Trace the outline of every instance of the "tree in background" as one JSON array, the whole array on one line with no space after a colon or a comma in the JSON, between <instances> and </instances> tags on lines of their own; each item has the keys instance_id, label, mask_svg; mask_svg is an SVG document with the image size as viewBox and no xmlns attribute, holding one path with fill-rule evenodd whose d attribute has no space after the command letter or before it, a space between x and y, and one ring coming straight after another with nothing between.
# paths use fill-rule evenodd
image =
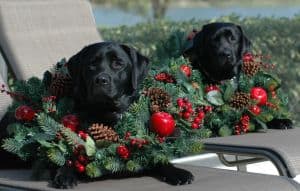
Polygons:
<instances>
[{"instance_id":1,"label":"tree in background","mask_svg":"<svg viewBox=\"0 0 300 191\"><path fill-rule=\"evenodd\" d=\"M92 4L93 3L110 6L115 6L122 10L126 11L127 12L132 12L136 14L140 15L144 17L151 15L151 18L155 19L159 19L164 17L166 13L168 7L170 3L170 0L138 0L140 1L134 0L91 0Z\"/></svg>"}]
</instances>

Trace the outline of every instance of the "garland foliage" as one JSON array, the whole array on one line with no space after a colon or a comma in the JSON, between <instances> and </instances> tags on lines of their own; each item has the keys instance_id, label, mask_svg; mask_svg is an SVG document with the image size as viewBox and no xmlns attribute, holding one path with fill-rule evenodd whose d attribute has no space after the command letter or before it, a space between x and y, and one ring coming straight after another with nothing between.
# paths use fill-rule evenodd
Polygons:
<instances>
[{"instance_id":1,"label":"garland foliage","mask_svg":"<svg viewBox=\"0 0 300 191\"><path fill-rule=\"evenodd\" d=\"M255 131L266 128L266 123L274 118L288 118L289 114L286 108L287 100L280 88L280 80L275 75L270 73L272 65L262 63L263 57L259 57L248 54L244 56L244 64L239 83L239 90L231 79L218 84L205 84L201 72L192 69L188 60L179 55L186 44L185 33L175 31L157 51L157 58L143 83L139 98L123 115L115 127L111 128L101 124L87 124L83 121L79 122L74 109L74 102L68 91L69 77L64 60L58 63L51 72L46 72L43 81L34 77L26 81L17 81L12 92L2 89L15 99L9 111L15 114L17 122L8 126L9 138L5 139L2 145L4 149L17 155L24 160L33 160L54 167L68 166L92 178L99 177L106 174L126 171L135 172L152 167L161 163L169 163L171 159L201 153L202 149L201 139L213 136L225 136Z\"/></svg>"}]
</instances>

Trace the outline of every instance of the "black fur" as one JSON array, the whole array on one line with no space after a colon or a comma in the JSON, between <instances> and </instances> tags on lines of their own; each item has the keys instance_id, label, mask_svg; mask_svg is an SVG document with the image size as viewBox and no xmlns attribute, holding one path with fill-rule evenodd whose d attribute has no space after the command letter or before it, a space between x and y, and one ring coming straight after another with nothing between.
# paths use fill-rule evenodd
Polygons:
<instances>
[{"instance_id":1,"label":"black fur","mask_svg":"<svg viewBox=\"0 0 300 191\"><path fill-rule=\"evenodd\" d=\"M237 85L242 64L242 58L245 53L250 51L251 43L244 33L241 27L232 23L209 23L211 24L204 25L201 31L197 33L193 39L191 46L187 48L184 54L191 60L192 66L202 72L206 77L207 83L218 83L223 80L230 79L234 77ZM273 129L287 129L292 128L292 121L288 119L274 119L267 123L268 128Z\"/></svg>"}]
</instances>

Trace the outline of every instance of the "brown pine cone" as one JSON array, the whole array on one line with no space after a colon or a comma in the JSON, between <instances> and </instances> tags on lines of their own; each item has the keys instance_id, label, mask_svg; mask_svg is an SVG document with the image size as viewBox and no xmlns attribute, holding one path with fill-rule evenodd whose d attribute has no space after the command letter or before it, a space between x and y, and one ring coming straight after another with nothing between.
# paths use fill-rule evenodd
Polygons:
<instances>
[{"instance_id":1,"label":"brown pine cone","mask_svg":"<svg viewBox=\"0 0 300 191\"><path fill-rule=\"evenodd\" d=\"M236 92L231 99L230 104L233 108L240 109L242 109L248 107L250 104L250 95L246 93L242 92Z\"/></svg>"},{"instance_id":2,"label":"brown pine cone","mask_svg":"<svg viewBox=\"0 0 300 191\"><path fill-rule=\"evenodd\" d=\"M66 96L71 94L72 90L72 80L70 76L62 74L55 74L53 77L53 79L49 87L49 93L54 96L61 97Z\"/></svg>"},{"instance_id":3,"label":"brown pine cone","mask_svg":"<svg viewBox=\"0 0 300 191\"><path fill-rule=\"evenodd\" d=\"M152 87L154 88L149 88L149 89L145 91L145 95L149 97L150 99L150 109L152 113L161 111L165 111L170 105L171 107L172 102L171 101L171 97L167 92L160 88L158 88Z\"/></svg>"},{"instance_id":4,"label":"brown pine cone","mask_svg":"<svg viewBox=\"0 0 300 191\"><path fill-rule=\"evenodd\" d=\"M96 143L99 142L105 141L112 142L117 142L119 141L119 137L118 135L111 127L105 126L102 124L99 125L97 122L96 124L94 124L90 127L88 128L89 132L89 133Z\"/></svg>"},{"instance_id":5,"label":"brown pine cone","mask_svg":"<svg viewBox=\"0 0 300 191\"><path fill-rule=\"evenodd\" d=\"M243 72L248 76L252 77L253 76L260 70L260 66L259 63L255 62L256 61L253 61L249 62L244 62L242 68Z\"/></svg>"}]
</instances>

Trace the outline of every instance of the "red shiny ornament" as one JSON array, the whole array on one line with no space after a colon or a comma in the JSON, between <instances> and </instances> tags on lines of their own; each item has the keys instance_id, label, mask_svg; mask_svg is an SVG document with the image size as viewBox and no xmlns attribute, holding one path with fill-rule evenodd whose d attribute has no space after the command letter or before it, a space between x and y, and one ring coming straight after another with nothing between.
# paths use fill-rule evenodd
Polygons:
<instances>
[{"instance_id":1,"label":"red shiny ornament","mask_svg":"<svg viewBox=\"0 0 300 191\"><path fill-rule=\"evenodd\" d=\"M15 114L15 118L18 120L22 120L28 122L33 120L35 116L36 112L30 107L25 105L21 105L23 106L20 106L16 109Z\"/></svg>"},{"instance_id":2,"label":"red shiny ornament","mask_svg":"<svg viewBox=\"0 0 300 191\"><path fill-rule=\"evenodd\" d=\"M212 106L205 106L204 110L206 113L209 112L207 113L212 112L213 108Z\"/></svg>"},{"instance_id":3,"label":"red shiny ornament","mask_svg":"<svg viewBox=\"0 0 300 191\"><path fill-rule=\"evenodd\" d=\"M250 97L255 100L257 101L257 105L261 106L266 104L267 102L267 93L263 88L259 87L255 87L251 89L250 93Z\"/></svg>"},{"instance_id":4,"label":"red shiny ornament","mask_svg":"<svg viewBox=\"0 0 300 191\"><path fill-rule=\"evenodd\" d=\"M70 114L65 116L64 116L61 121L61 122L64 126L65 127L70 129L75 132L79 126L79 120L77 116L75 115Z\"/></svg>"},{"instance_id":5,"label":"red shiny ornament","mask_svg":"<svg viewBox=\"0 0 300 191\"><path fill-rule=\"evenodd\" d=\"M175 126L175 121L173 117L169 113L163 112L157 112L152 115L150 119L150 125L151 129L161 137L169 136L170 135L174 132Z\"/></svg>"},{"instance_id":6,"label":"red shiny ornament","mask_svg":"<svg viewBox=\"0 0 300 191\"><path fill-rule=\"evenodd\" d=\"M120 157L124 159L128 159L130 155L130 153L128 149L125 145L121 145L117 147L117 153Z\"/></svg>"},{"instance_id":7,"label":"red shiny ornament","mask_svg":"<svg viewBox=\"0 0 300 191\"><path fill-rule=\"evenodd\" d=\"M250 112L254 114L256 116L260 114L261 112L261 108L259 106L255 105L254 105L249 108Z\"/></svg>"},{"instance_id":8,"label":"red shiny ornament","mask_svg":"<svg viewBox=\"0 0 300 191\"><path fill-rule=\"evenodd\" d=\"M88 135L88 134L82 131L79 131L78 134L78 136L84 140L86 140Z\"/></svg>"},{"instance_id":9,"label":"red shiny ornament","mask_svg":"<svg viewBox=\"0 0 300 191\"><path fill-rule=\"evenodd\" d=\"M188 77L190 77L192 73L192 72L191 68L187 65L183 64L185 65L181 65L180 68L180 70Z\"/></svg>"}]
</instances>

